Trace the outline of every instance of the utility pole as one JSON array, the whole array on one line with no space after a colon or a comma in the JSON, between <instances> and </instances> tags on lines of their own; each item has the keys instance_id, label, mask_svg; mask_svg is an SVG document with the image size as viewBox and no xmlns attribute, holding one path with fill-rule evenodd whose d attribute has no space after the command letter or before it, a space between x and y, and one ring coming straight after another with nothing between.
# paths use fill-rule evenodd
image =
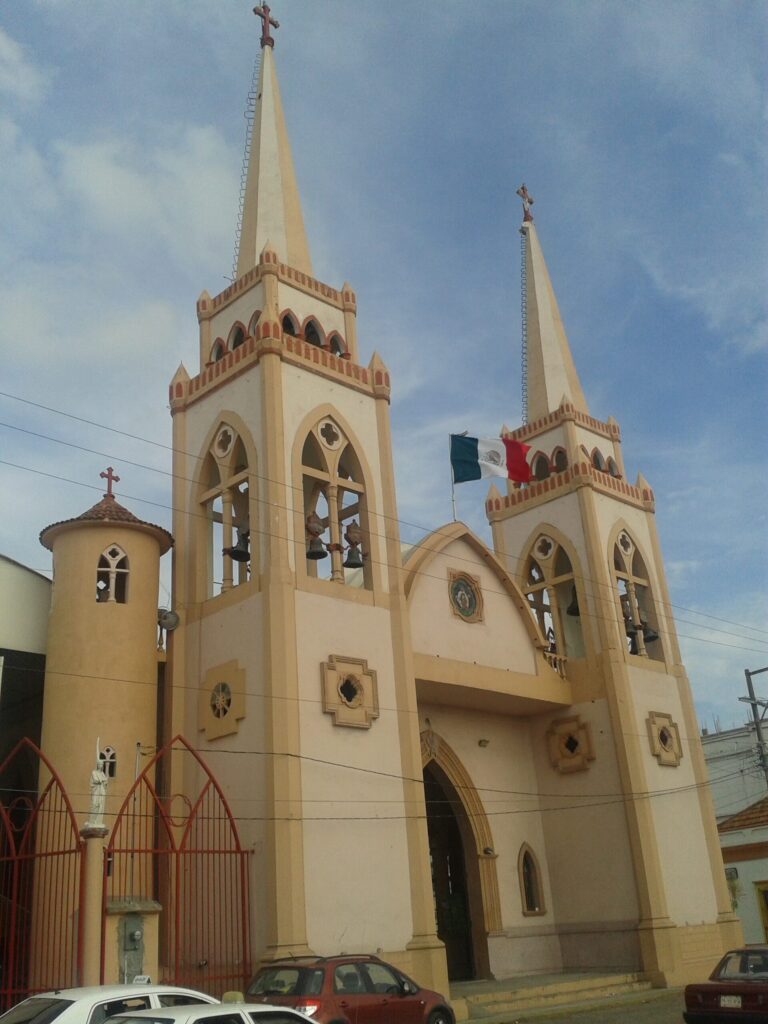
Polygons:
<instances>
[{"instance_id":1,"label":"utility pole","mask_svg":"<svg viewBox=\"0 0 768 1024\"><path fill-rule=\"evenodd\" d=\"M768 701L756 699L752 677L768 671L768 666L754 671L744 669L749 697L739 697L740 701L750 704L755 727L757 741L759 762L763 770L766 779L766 783L768 787L768 754L763 736L762 725L762 720L768 708ZM762 712L758 712L758 708L762 708Z\"/></svg>"}]
</instances>

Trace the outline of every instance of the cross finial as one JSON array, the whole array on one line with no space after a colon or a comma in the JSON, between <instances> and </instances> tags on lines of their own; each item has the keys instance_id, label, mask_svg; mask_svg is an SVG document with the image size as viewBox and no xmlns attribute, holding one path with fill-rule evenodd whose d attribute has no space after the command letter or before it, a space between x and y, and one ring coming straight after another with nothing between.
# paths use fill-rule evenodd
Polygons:
<instances>
[{"instance_id":1,"label":"cross finial","mask_svg":"<svg viewBox=\"0 0 768 1024\"><path fill-rule=\"evenodd\" d=\"M533 216L531 212L531 207L534 203L534 199L529 193L525 184L523 183L515 193L522 198L524 215L523 218L524 222L533 223Z\"/></svg>"},{"instance_id":2,"label":"cross finial","mask_svg":"<svg viewBox=\"0 0 768 1024\"><path fill-rule=\"evenodd\" d=\"M113 467L109 466L107 470L100 473L100 477L107 480L107 485L108 489L104 496L104 497L115 498L112 489L113 483L119 482L120 478L114 472Z\"/></svg>"},{"instance_id":3,"label":"cross finial","mask_svg":"<svg viewBox=\"0 0 768 1024\"><path fill-rule=\"evenodd\" d=\"M266 45L274 48L274 39L270 33L270 26L276 29L279 28L279 22L270 16L270 7L265 4L258 5L253 8L253 13L262 20L262 32L260 44L263 49Z\"/></svg>"}]
</instances>

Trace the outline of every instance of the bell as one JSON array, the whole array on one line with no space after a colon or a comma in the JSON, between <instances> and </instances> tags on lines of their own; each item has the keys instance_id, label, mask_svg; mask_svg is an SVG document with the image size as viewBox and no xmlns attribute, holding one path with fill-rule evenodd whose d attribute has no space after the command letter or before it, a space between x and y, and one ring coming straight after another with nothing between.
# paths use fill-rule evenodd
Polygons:
<instances>
[{"instance_id":1,"label":"bell","mask_svg":"<svg viewBox=\"0 0 768 1024\"><path fill-rule=\"evenodd\" d=\"M354 545L349 547L345 560L343 564L345 568L354 569L363 568L363 561L359 546Z\"/></svg>"},{"instance_id":2,"label":"bell","mask_svg":"<svg viewBox=\"0 0 768 1024\"><path fill-rule=\"evenodd\" d=\"M307 559L312 560L319 560L327 557L327 552L323 543L318 537L311 537L309 543L306 554Z\"/></svg>"},{"instance_id":3,"label":"bell","mask_svg":"<svg viewBox=\"0 0 768 1024\"><path fill-rule=\"evenodd\" d=\"M641 628L642 628L643 637L646 644L653 642L659 639L658 633L650 626L644 623Z\"/></svg>"},{"instance_id":4,"label":"bell","mask_svg":"<svg viewBox=\"0 0 768 1024\"><path fill-rule=\"evenodd\" d=\"M576 587L573 584L571 599L570 603L566 610L566 614L573 617L580 617L580 612L577 595Z\"/></svg>"},{"instance_id":5,"label":"bell","mask_svg":"<svg viewBox=\"0 0 768 1024\"><path fill-rule=\"evenodd\" d=\"M223 554L227 555L237 562L246 562L250 559L249 544L249 530L238 530L238 535L236 544L232 547L223 549Z\"/></svg>"}]
</instances>

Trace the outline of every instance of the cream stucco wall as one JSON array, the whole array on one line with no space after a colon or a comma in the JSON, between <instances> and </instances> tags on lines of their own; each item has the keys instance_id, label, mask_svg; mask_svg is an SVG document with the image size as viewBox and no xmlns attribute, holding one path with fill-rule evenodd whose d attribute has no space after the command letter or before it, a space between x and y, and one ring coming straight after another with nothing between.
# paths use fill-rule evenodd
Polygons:
<instances>
[{"instance_id":1,"label":"cream stucco wall","mask_svg":"<svg viewBox=\"0 0 768 1024\"><path fill-rule=\"evenodd\" d=\"M409 867L404 815L412 810L404 805L398 717L388 611L362 606L300 591L296 595L296 624L299 637L300 713L308 943L318 953L404 949L413 932L408 884ZM331 654L364 660L376 672L380 713L368 729L336 726L333 716L321 710L321 666Z\"/></svg>"},{"instance_id":2,"label":"cream stucco wall","mask_svg":"<svg viewBox=\"0 0 768 1024\"><path fill-rule=\"evenodd\" d=\"M411 627L414 650L420 653L536 675L537 669L536 653L522 612L504 588L501 579L466 541L460 539L450 543L417 573L409 600ZM450 570L457 572L466 572L479 579L484 603L484 621L472 623L463 622L452 611L449 598L448 582Z\"/></svg>"},{"instance_id":3,"label":"cream stucco wall","mask_svg":"<svg viewBox=\"0 0 768 1024\"><path fill-rule=\"evenodd\" d=\"M679 730L683 756L678 767L662 766L651 755L645 760L651 809L656 823L656 833L667 892L669 915L677 925L692 925L713 921L718 914L711 878L711 867L707 856L704 826L696 793L696 781L690 750L691 742L699 742L696 734L692 737L687 733L676 678L632 665L629 669L637 731L641 738L642 748L650 753L646 721L651 711L670 713Z\"/></svg>"},{"instance_id":4,"label":"cream stucco wall","mask_svg":"<svg viewBox=\"0 0 768 1024\"><path fill-rule=\"evenodd\" d=\"M48 620L51 591L51 582L40 574L0 554L0 648L42 654L46 652ZM47 561L47 556L41 553L40 558Z\"/></svg>"}]
</instances>

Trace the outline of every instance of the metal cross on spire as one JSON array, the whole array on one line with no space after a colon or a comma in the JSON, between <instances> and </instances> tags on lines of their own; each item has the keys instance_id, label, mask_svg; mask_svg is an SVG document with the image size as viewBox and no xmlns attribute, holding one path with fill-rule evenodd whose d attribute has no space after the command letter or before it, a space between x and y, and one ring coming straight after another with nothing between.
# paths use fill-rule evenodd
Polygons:
<instances>
[{"instance_id":1,"label":"metal cross on spire","mask_svg":"<svg viewBox=\"0 0 768 1024\"><path fill-rule=\"evenodd\" d=\"M112 489L113 483L119 482L120 478L114 472L113 467L109 466L107 470L100 473L100 477L107 480L107 487L108 489L104 497L115 498Z\"/></svg>"},{"instance_id":2,"label":"metal cross on spire","mask_svg":"<svg viewBox=\"0 0 768 1024\"><path fill-rule=\"evenodd\" d=\"M270 16L270 7L265 4L258 5L253 8L253 13L262 20L262 32L260 44L262 49L266 46L274 47L274 39L270 33L270 26L276 29L279 28L279 22Z\"/></svg>"},{"instance_id":3,"label":"metal cross on spire","mask_svg":"<svg viewBox=\"0 0 768 1024\"><path fill-rule=\"evenodd\" d=\"M529 193L525 184L524 183L517 189L516 194L521 197L523 204L523 208L524 214L523 218L524 222L533 223L533 216L531 211L531 207L534 203L534 199Z\"/></svg>"}]
</instances>

